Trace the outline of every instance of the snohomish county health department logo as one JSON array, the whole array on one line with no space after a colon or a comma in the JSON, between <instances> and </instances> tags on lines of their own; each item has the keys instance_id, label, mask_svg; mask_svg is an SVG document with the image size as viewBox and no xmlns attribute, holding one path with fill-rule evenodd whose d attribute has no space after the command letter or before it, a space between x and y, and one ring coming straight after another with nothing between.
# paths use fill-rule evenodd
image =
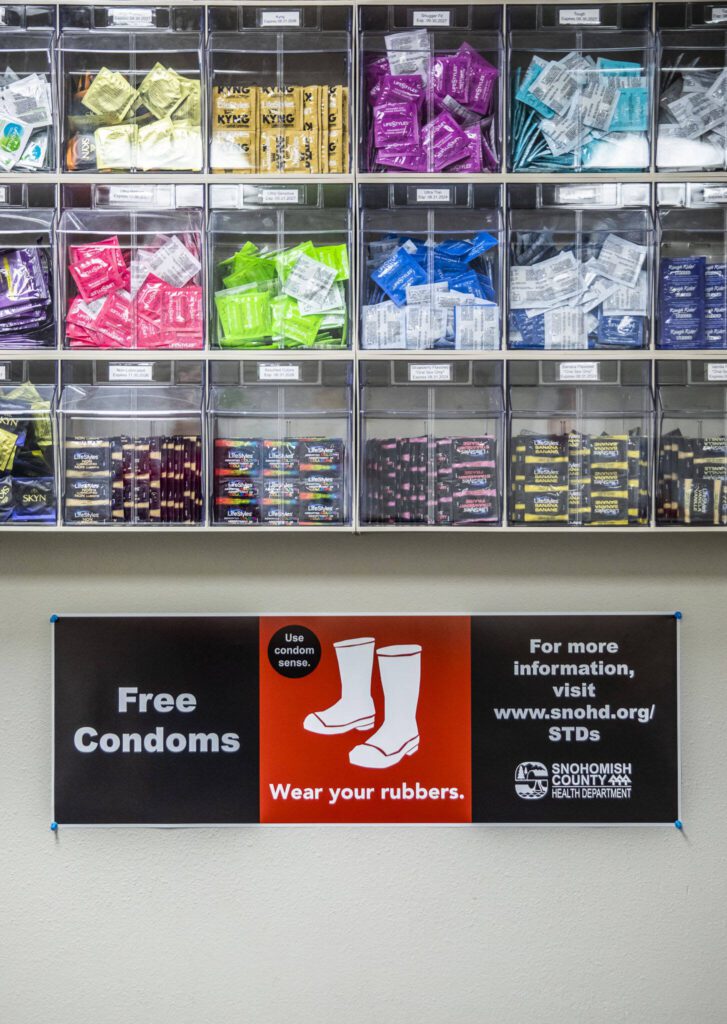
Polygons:
<instances>
[{"instance_id":1,"label":"snohomish county health department logo","mask_svg":"<svg viewBox=\"0 0 727 1024\"><path fill-rule=\"evenodd\" d=\"M521 762L515 770L515 793L523 800L536 800L547 796L549 785L549 775L548 768L540 762Z\"/></svg>"}]
</instances>

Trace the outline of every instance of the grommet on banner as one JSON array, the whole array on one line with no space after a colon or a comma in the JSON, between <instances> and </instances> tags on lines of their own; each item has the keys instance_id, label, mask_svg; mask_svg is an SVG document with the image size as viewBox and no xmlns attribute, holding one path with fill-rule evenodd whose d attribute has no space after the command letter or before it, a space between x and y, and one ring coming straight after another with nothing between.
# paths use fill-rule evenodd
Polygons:
<instances>
[{"instance_id":1,"label":"grommet on banner","mask_svg":"<svg viewBox=\"0 0 727 1024\"><path fill-rule=\"evenodd\" d=\"M681 820L677 819L676 821L675 819L674 825L677 830L682 830L683 828L683 824Z\"/></svg>"},{"instance_id":2,"label":"grommet on banner","mask_svg":"<svg viewBox=\"0 0 727 1024\"><path fill-rule=\"evenodd\" d=\"M682 612L680 611L675 611L674 615L675 619L680 620L682 617Z\"/></svg>"},{"instance_id":3,"label":"grommet on banner","mask_svg":"<svg viewBox=\"0 0 727 1024\"><path fill-rule=\"evenodd\" d=\"M50 823L50 830L56 832L58 829L58 823L54 821Z\"/></svg>"},{"instance_id":4,"label":"grommet on banner","mask_svg":"<svg viewBox=\"0 0 727 1024\"><path fill-rule=\"evenodd\" d=\"M58 621L60 616L56 614L52 614L50 617L50 621L52 624Z\"/></svg>"}]
</instances>

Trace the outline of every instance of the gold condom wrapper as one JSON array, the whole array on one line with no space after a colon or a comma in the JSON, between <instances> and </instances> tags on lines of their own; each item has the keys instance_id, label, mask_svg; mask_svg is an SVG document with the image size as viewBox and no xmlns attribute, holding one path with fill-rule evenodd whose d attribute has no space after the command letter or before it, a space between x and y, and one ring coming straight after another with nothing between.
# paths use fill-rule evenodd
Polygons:
<instances>
[{"instance_id":1,"label":"gold condom wrapper","mask_svg":"<svg viewBox=\"0 0 727 1024\"><path fill-rule=\"evenodd\" d=\"M321 124L321 94L324 89L317 85L303 86L303 111L302 130L308 131L320 130Z\"/></svg>"},{"instance_id":2,"label":"gold condom wrapper","mask_svg":"<svg viewBox=\"0 0 727 1024\"><path fill-rule=\"evenodd\" d=\"M189 125L196 126L201 125L201 92L200 83L197 81L181 79L185 84L183 88L187 93L186 97L179 106L171 115L173 121L183 121Z\"/></svg>"},{"instance_id":3,"label":"gold condom wrapper","mask_svg":"<svg viewBox=\"0 0 727 1024\"><path fill-rule=\"evenodd\" d=\"M260 117L260 127L263 132L273 128L281 128L299 131L303 128L303 88L299 86L286 86L282 90L272 86L261 86L260 91L259 105Z\"/></svg>"},{"instance_id":4,"label":"gold condom wrapper","mask_svg":"<svg viewBox=\"0 0 727 1024\"><path fill-rule=\"evenodd\" d=\"M233 170L239 173L256 173L258 164L258 157L259 135L255 130L237 129L219 130L214 132L212 140L211 163L213 170L223 172L229 170Z\"/></svg>"},{"instance_id":5,"label":"gold condom wrapper","mask_svg":"<svg viewBox=\"0 0 727 1024\"><path fill-rule=\"evenodd\" d=\"M185 80L172 69L158 62L145 77L139 87L139 94L146 108L160 120L170 115L189 95L182 84Z\"/></svg>"},{"instance_id":6,"label":"gold condom wrapper","mask_svg":"<svg viewBox=\"0 0 727 1024\"><path fill-rule=\"evenodd\" d=\"M175 154L173 133L174 127L169 117L160 119L140 128L138 134L138 164L140 169L146 171L152 170L167 166L172 162Z\"/></svg>"},{"instance_id":7,"label":"gold condom wrapper","mask_svg":"<svg viewBox=\"0 0 727 1024\"><path fill-rule=\"evenodd\" d=\"M328 98L328 109L327 126L329 131L339 130L340 131L344 129L344 92L347 93L347 88L343 86L327 86Z\"/></svg>"},{"instance_id":8,"label":"gold condom wrapper","mask_svg":"<svg viewBox=\"0 0 727 1024\"><path fill-rule=\"evenodd\" d=\"M123 121L128 114L139 100L139 94L122 74L103 67L93 79L81 100L81 104L98 116L112 120Z\"/></svg>"},{"instance_id":9,"label":"gold condom wrapper","mask_svg":"<svg viewBox=\"0 0 727 1024\"><path fill-rule=\"evenodd\" d=\"M322 173L343 173L347 169L344 165L344 135L343 131L337 130L332 130L327 133L327 159L322 168Z\"/></svg>"},{"instance_id":10,"label":"gold condom wrapper","mask_svg":"<svg viewBox=\"0 0 727 1024\"><path fill-rule=\"evenodd\" d=\"M260 173L319 173L320 164L319 143L319 133L294 130L272 131L261 132L260 141Z\"/></svg>"},{"instance_id":11,"label":"gold condom wrapper","mask_svg":"<svg viewBox=\"0 0 727 1024\"><path fill-rule=\"evenodd\" d=\"M120 170L133 168L136 164L136 152L139 130L135 124L125 124L98 128L94 134L94 139L96 150L96 163L98 170Z\"/></svg>"},{"instance_id":12,"label":"gold condom wrapper","mask_svg":"<svg viewBox=\"0 0 727 1024\"><path fill-rule=\"evenodd\" d=\"M212 103L212 117L213 131L225 131L233 128L238 129L256 130L258 125L259 97L259 92L256 86L215 86L213 90Z\"/></svg>"}]
</instances>

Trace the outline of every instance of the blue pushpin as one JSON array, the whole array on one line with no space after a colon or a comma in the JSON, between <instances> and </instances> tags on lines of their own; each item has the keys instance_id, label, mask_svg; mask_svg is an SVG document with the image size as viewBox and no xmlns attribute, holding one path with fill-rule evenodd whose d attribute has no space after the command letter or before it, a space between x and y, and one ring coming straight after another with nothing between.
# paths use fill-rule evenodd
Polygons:
<instances>
[{"instance_id":1,"label":"blue pushpin","mask_svg":"<svg viewBox=\"0 0 727 1024\"><path fill-rule=\"evenodd\" d=\"M52 614L50 617L50 621L52 624L58 621L60 617L56 614Z\"/></svg>"},{"instance_id":2,"label":"blue pushpin","mask_svg":"<svg viewBox=\"0 0 727 1024\"><path fill-rule=\"evenodd\" d=\"M54 821L50 823L50 830L54 832L58 831L58 823Z\"/></svg>"},{"instance_id":3,"label":"blue pushpin","mask_svg":"<svg viewBox=\"0 0 727 1024\"><path fill-rule=\"evenodd\" d=\"M675 819L674 825L677 830L682 830L683 828L683 824L681 820L677 819L676 821Z\"/></svg>"},{"instance_id":4,"label":"blue pushpin","mask_svg":"<svg viewBox=\"0 0 727 1024\"><path fill-rule=\"evenodd\" d=\"M675 619L680 620L682 617L682 612L680 611L675 611L674 615Z\"/></svg>"}]
</instances>

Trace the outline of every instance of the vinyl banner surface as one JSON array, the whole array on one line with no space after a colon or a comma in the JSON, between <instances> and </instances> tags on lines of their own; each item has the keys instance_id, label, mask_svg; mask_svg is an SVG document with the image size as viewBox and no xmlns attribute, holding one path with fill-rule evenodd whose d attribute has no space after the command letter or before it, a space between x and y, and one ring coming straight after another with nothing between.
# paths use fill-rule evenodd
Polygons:
<instances>
[{"instance_id":1,"label":"vinyl banner surface","mask_svg":"<svg viewBox=\"0 0 727 1024\"><path fill-rule=\"evenodd\" d=\"M295 615L289 616L57 616L54 625L54 819L60 824L204 825L324 823L551 824L670 824L679 816L677 617L673 614L595 615Z\"/></svg>"}]
</instances>

